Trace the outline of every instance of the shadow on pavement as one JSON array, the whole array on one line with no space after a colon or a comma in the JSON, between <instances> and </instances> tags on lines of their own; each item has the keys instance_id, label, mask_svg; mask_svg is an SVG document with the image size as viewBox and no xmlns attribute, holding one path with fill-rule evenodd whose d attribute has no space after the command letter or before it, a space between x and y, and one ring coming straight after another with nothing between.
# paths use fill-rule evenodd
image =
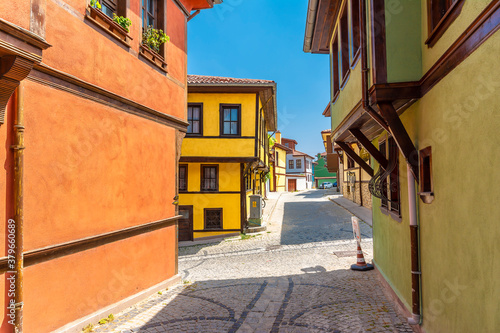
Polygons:
<instances>
[{"instance_id":1,"label":"shadow on pavement","mask_svg":"<svg viewBox=\"0 0 500 333\"><path fill-rule=\"evenodd\" d=\"M319 331L338 332L395 331L412 331L402 316L397 314L391 304L384 295L374 272L355 272L348 270L340 270L325 272L320 267L304 268L311 273L273 277L202 281L186 286L182 286L162 294L153 296L147 301L133 308L110 323L97 328L96 332L122 331L127 332L235 332L240 329L244 331L281 332L304 332Z\"/></svg>"}]
</instances>

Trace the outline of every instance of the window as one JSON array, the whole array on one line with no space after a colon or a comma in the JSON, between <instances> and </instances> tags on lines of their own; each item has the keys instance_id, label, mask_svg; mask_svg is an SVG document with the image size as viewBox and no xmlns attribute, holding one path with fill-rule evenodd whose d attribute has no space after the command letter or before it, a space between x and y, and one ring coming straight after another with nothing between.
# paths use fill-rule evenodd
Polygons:
<instances>
[{"instance_id":1,"label":"window","mask_svg":"<svg viewBox=\"0 0 500 333\"><path fill-rule=\"evenodd\" d=\"M461 11L465 0L427 0L428 32L429 36L425 43L431 48L456 18L457 18Z\"/></svg>"},{"instance_id":2,"label":"window","mask_svg":"<svg viewBox=\"0 0 500 333\"><path fill-rule=\"evenodd\" d=\"M288 142L284 144L286 147L289 147L289 143Z\"/></svg>"},{"instance_id":3,"label":"window","mask_svg":"<svg viewBox=\"0 0 500 333\"><path fill-rule=\"evenodd\" d=\"M158 28L158 20L156 16L157 10L157 0L142 0L142 19L143 29L147 28L147 27L151 26L154 28Z\"/></svg>"},{"instance_id":4,"label":"window","mask_svg":"<svg viewBox=\"0 0 500 333\"><path fill-rule=\"evenodd\" d=\"M400 202L399 197L400 193L399 182L399 150L395 141L392 137L389 140L389 160L396 159L396 165L394 169L389 176L390 204L390 210L395 212L399 214L400 210Z\"/></svg>"},{"instance_id":5,"label":"window","mask_svg":"<svg viewBox=\"0 0 500 333\"><path fill-rule=\"evenodd\" d=\"M251 173L247 173L245 177L245 188L247 191L252 189L252 178Z\"/></svg>"},{"instance_id":6,"label":"window","mask_svg":"<svg viewBox=\"0 0 500 333\"><path fill-rule=\"evenodd\" d=\"M289 169L294 169L294 161L293 160L289 160Z\"/></svg>"},{"instance_id":7,"label":"window","mask_svg":"<svg viewBox=\"0 0 500 333\"><path fill-rule=\"evenodd\" d=\"M298 169L302 167L302 163L300 162L303 162L299 159L297 160L296 161L296 168Z\"/></svg>"},{"instance_id":8,"label":"window","mask_svg":"<svg viewBox=\"0 0 500 333\"><path fill-rule=\"evenodd\" d=\"M278 167L279 163L279 152L276 151L276 163L275 163Z\"/></svg>"},{"instance_id":9,"label":"window","mask_svg":"<svg viewBox=\"0 0 500 333\"><path fill-rule=\"evenodd\" d=\"M117 13L117 0L101 0L101 10L107 15L112 18L114 13Z\"/></svg>"},{"instance_id":10,"label":"window","mask_svg":"<svg viewBox=\"0 0 500 333\"><path fill-rule=\"evenodd\" d=\"M340 87L339 78L339 56L338 52L339 46L338 37L338 33L335 33L335 36L332 43L332 57L331 61L332 71L332 77L333 93L334 99L335 101L335 97L339 91Z\"/></svg>"},{"instance_id":11,"label":"window","mask_svg":"<svg viewBox=\"0 0 500 333\"><path fill-rule=\"evenodd\" d=\"M220 136L240 136L241 120L241 114L240 116L241 106L239 105L225 105L221 104L220 109Z\"/></svg>"},{"instance_id":12,"label":"window","mask_svg":"<svg viewBox=\"0 0 500 333\"><path fill-rule=\"evenodd\" d=\"M432 169L432 151L430 146L421 150L420 151L420 190L419 194L424 203L431 203L434 198L433 188Z\"/></svg>"},{"instance_id":13,"label":"window","mask_svg":"<svg viewBox=\"0 0 500 333\"><path fill-rule=\"evenodd\" d=\"M379 149L383 156L387 158L386 146L386 142L381 142L379 145ZM383 188L382 192L383 196L383 197L387 197L387 181L388 180L384 179L382 184ZM385 199L381 199L381 206L387 208L388 206L388 201Z\"/></svg>"},{"instance_id":14,"label":"window","mask_svg":"<svg viewBox=\"0 0 500 333\"><path fill-rule=\"evenodd\" d=\"M352 49L353 65L356 60L359 53L358 53L360 49L360 6L359 8L360 1L358 0L351 0L352 25Z\"/></svg>"},{"instance_id":15,"label":"window","mask_svg":"<svg viewBox=\"0 0 500 333\"><path fill-rule=\"evenodd\" d=\"M218 191L218 165L212 166L201 165L201 190L204 191Z\"/></svg>"},{"instance_id":16,"label":"window","mask_svg":"<svg viewBox=\"0 0 500 333\"><path fill-rule=\"evenodd\" d=\"M353 159L351 157L347 156L347 169L350 169L355 167L355 163Z\"/></svg>"},{"instance_id":17,"label":"window","mask_svg":"<svg viewBox=\"0 0 500 333\"><path fill-rule=\"evenodd\" d=\"M204 215L205 229L223 229L222 218L223 220L223 209L221 208L205 208L204 211Z\"/></svg>"},{"instance_id":18,"label":"window","mask_svg":"<svg viewBox=\"0 0 500 333\"><path fill-rule=\"evenodd\" d=\"M188 104L188 115L187 119L189 124L187 131L188 136L189 135L202 135L203 133L203 129L202 131L203 126L202 113L202 104Z\"/></svg>"},{"instance_id":19,"label":"window","mask_svg":"<svg viewBox=\"0 0 500 333\"><path fill-rule=\"evenodd\" d=\"M187 191L188 167L187 165L180 165L179 168L179 191Z\"/></svg>"},{"instance_id":20,"label":"window","mask_svg":"<svg viewBox=\"0 0 500 333\"><path fill-rule=\"evenodd\" d=\"M342 79L342 86L346 82L349 71L350 66L349 61L349 42L348 25L347 6L344 6L340 19L340 27L341 49L341 57Z\"/></svg>"}]
</instances>

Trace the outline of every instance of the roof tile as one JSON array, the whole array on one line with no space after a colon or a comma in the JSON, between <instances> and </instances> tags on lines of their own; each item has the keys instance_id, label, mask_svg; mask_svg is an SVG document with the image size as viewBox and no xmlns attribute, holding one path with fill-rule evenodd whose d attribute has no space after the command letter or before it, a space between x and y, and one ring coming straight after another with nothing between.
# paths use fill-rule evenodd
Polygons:
<instances>
[{"instance_id":1,"label":"roof tile","mask_svg":"<svg viewBox=\"0 0 500 333\"><path fill-rule=\"evenodd\" d=\"M188 75L187 80L188 84L266 84L275 83L274 81L268 80L249 79L239 78L221 77L215 76L193 75Z\"/></svg>"}]
</instances>

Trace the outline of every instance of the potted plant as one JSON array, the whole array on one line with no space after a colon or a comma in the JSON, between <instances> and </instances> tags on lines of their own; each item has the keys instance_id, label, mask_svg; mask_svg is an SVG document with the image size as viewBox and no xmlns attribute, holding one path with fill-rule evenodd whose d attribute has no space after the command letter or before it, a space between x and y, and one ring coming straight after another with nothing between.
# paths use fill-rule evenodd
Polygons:
<instances>
[{"instance_id":1,"label":"potted plant","mask_svg":"<svg viewBox=\"0 0 500 333\"><path fill-rule=\"evenodd\" d=\"M113 19L112 19L102 11L102 7L98 0L91 0L88 10L87 18L88 18L92 21L111 33L114 36L128 45L127 38L132 39L128 34L130 27L132 23L130 19L122 16L118 16L113 13Z\"/></svg>"},{"instance_id":2,"label":"potted plant","mask_svg":"<svg viewBox=\"0 0 500 333\"><path fill-rule=\"evenodd\" d=\"M141 47L142 53L145 57L159 66L164 69L166 68L166 64L163 57L159 54L160 52L160 46L170 40L170 37L164 33L161 29L156 29L149 25L144 31L142 37L142 43Z\"/></svg>"},{"instance_id":3,"label":"potted plant","mask_svg":"<svg viewBox=\"0 0 500 333\"><path fill-rule=\"evenodd\" d=\"M119 16L114 13L113 14L113 21L115 22L123 28L128 32L129 32L129 27L130 27L132 23L130 19L122 16Z\"/></svg>"}]
</instances>

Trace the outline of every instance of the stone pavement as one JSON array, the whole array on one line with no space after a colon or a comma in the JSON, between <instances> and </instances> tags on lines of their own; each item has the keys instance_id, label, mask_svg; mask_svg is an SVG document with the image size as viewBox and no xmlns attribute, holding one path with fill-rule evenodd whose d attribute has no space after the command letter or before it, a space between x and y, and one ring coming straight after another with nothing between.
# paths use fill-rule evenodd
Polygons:
<instances>
[{"instance_id":1,"label":"stone pavement","mask_svg":"<svg viewBox=\"0 0 500 333\"><path fill-rule=\"evenodd\" d=\"M97 332L413 332L403 317L397 313L382 291L374 272L355 272L348 269L355 260L355 245L350 227L350 214L344 209L331 202L319 190L282 195L269 219L270 232L249 239L224 241L217 244L184 248L179 249L179 271L185 283L155 295L120 314L115 314L115 321L97 328ZM368 261L372 256L371 228L363 224L361 228L365 237L362 244Z\"/></svg>"}]
</instances>

